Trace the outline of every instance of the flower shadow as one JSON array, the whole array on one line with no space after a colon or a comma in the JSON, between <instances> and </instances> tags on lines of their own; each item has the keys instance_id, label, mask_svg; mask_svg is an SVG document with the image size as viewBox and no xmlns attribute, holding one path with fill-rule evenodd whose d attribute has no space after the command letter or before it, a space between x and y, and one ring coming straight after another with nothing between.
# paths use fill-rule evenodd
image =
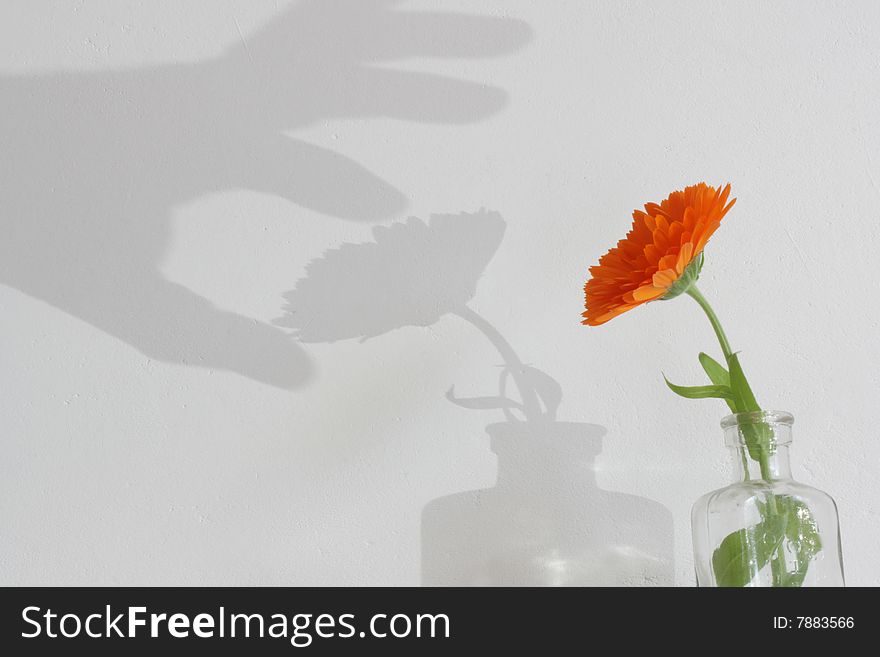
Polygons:
<instances>
[{"instance_id":1,"label":"flower shadow","mask_svg":"<svg viewBox=\"0 0 880 657\"><path fill-rule=\"evenodd\" d=\"M421 515L422 584L429 585L672 585L673 576L672 515L660 504L647 498L600 489L596 480L596 463L606 431L602 426L556 420L564 391L550 375L520 360L514 349L492 324L469 307L480 277L502 242L506 223L499 213L481 212L431 216L427 222L414 218L374 230L374 241L360 244L343 244L308 265L306 276L286 296L286 315L276 323L291 329L302 342L318 343L352 339L365 340L407 326L429 326L448 314L468 322L494 346L502 361L493 394L464 398L450 388L446 400L468 410L498 412L504 420L485 427L498 461L497 483L491 488L453 493L427 503Z\"/></svg>"},{"instance_id":2,"label":"flower shadow","mask_svg":"<svg viewBox=\"0 0 880 657\"><path fill-rule=\"evenodd\" d=\"M357 244L345 243L308 264L305 277L286 296L286 315L274 323L280 326L292 328L297 339L305 343L322 343L348 339L366 340L405 326L431 326L446 314L460 313L475 293L478 279L500 245L505 226L500 214L482 211L474 214L432 215L427 223L415 217L387 226L376 226L372 230L375 241Z\"/></svg>"}]
</instances>

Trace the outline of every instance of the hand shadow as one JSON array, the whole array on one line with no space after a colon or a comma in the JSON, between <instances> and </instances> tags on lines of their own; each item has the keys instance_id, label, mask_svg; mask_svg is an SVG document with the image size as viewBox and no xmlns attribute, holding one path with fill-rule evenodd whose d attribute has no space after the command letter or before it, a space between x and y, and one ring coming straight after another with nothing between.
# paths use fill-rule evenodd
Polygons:
<instances>
[{"instance_id":1,"label":"hand shadow","mask_svg":"<svg viewBox=\"0 0 880 657\"><path fill-rule=\"evenodd\" d=\"M346 339L366 339L406 326L429 326L450 313L470 323L495 346L502 360L496 395L464 399L450 389L446 398L462 407L475 410L499 409L507 420L486 427L498 459L498 482L490 489L457 493L429 502L422 513L422 583L426 585L671 585L673 578L672 516L665 507L646 498L602 490L596 484L594 459L601 451L602 426L556 421L563 390L552 377L520 361L512 347L489 322L468 307L480 276L501 243L506 225L498 213L481 211L473 214L433 215L427 224L416 218L374 230L375 242L342 245L309 264L305 276L287 296L287 315L277 323L292 328L302 342L330 342Z\"/></svg>"},{"instance_id":2,"label":"hand shadow","mask_svg":"<svg viewBox=\"0 0 880 657\"><path fill-rule=\"evenodd\" d=\"M398 10L392 0L302 0L252 36L215 59L202 62L94 72L61 71L49 74L0 76L5 117L0 132L3 154L0 174L5 183L0 199L0 281L86 322L153 358L164 362L227 370L279 388L298 388L309 379L311 367L305 352L278 328L220 308L187 288L166 279L158 269L170 239L169 213L176 206L213 191L243 188L281 196L304 208L347 220L372 221L393 216L404 208L407 198L395 187L342 154L287 136L289 132L317 122L343 118L391 117L409 121L452 123L474 121L498 111L506 102L504 91L480 84L389 68L387 64L413 57L483 57L512 52L530 37L526 24L509 19Z\"/></svg>"}]
</instances>

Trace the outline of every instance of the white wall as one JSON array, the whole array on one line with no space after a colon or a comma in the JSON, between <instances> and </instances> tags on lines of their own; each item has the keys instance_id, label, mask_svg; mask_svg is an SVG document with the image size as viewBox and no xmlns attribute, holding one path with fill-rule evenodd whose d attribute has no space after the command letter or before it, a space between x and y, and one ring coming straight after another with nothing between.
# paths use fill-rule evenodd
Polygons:
<instances>
[{"instance_id":1,"label":"white wall","mask_svg":"<svg viewBox=\"0 0 880 657\"><path fill-rule=\"evenodd\" d=\"M691 300L651 304L596 330L579 326L585 270L627 230L632 208L695 181L730 182L739 201L709 245L702 289L713 299L764 406L795 413L795 474L837 497L849 584L878 585L878 378L880 142L880 5L873 2L689 2L270 0L49 3L18 0L0 8L0 221L0 296L3 453L0 462L0 584L393 584L469 582L693 584L688 508L699 495L726 483L718 401L683 401L665 390L660 371L681 382L700 382L696 352L716 349L710 329ZM551 401L561 392L558 420L517 426L486 398L458 406L445 397L497 397L501 358L491 339L530 365L528 383ZM503 460L499 485L487 427ZM488 323L461 318L465 302Z\"/></svg>"}]
</instances>

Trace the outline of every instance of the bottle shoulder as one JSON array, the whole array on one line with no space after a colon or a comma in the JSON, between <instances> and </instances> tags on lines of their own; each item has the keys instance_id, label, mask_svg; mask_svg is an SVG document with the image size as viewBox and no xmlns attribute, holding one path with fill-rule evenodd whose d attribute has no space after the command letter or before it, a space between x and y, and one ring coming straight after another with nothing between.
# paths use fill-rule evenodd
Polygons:
<instances>
[{"instance_id":1,"label":"bottle shoulder","mask_svg":"<svg viewBox=\"0 0 880 657\"><path fill-rule=\"evenodd\" d=\"M696 501L694 508L710 508L717 505L738 504L743 504L753 500L762 500L771 495L784 496L802 500L806 502L826 502L836 506L833 499L828 493L809 485L790 479L780 479L771 481L755 480L736 482L725 487L714 490L702 496Z\"/></svg>"}]
</instances>

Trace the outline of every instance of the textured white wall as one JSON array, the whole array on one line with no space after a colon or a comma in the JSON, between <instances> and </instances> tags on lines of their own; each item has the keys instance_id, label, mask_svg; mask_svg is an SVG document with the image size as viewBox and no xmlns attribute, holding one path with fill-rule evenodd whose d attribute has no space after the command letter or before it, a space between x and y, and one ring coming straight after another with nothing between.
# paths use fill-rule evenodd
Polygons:
<instances>
[{"instance_id":1,"label":"textured white wall","mask_svg":"<svg viewBox=\"0 0 880 657\"><path fill-rule=\"evenodd\" d=\"M693 584L688 508L699 495L726 483L718 401L688 402L665 391L660 371L681 382L699 381L698 350L715 350L712 332L690 300L652 304L595 330L578 325L585 269L627 230L631 208L695 181L732 182L738 203L710 244L701 288L714 300L763 404L795 413L795 474L837 497L849 584L878 585L878 378L880 134L880 5L873 2L673 2L265 0L49 3L18 0L0 8L0 222L0 301L3 452L0 461L0 584L393 584L472 582ZM525 387L535 393L526 426L494 408L502 362L529 363Z\"/></svg>"}]
</instances>

